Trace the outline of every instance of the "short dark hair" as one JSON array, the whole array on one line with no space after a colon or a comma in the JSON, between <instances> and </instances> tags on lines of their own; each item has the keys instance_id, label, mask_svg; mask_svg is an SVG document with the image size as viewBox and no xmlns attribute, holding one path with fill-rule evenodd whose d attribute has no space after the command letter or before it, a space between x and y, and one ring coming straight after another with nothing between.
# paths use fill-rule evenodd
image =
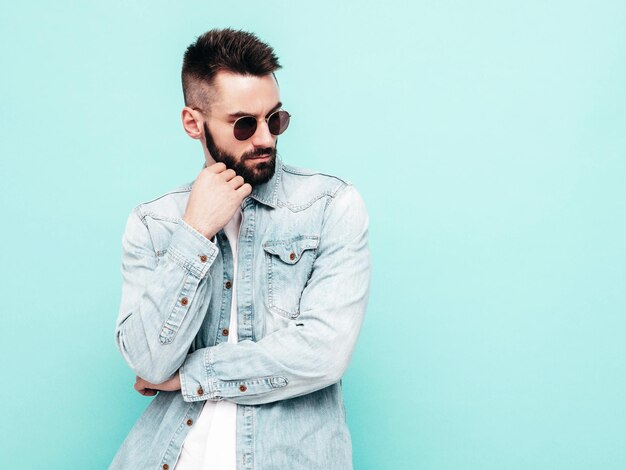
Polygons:
<instances>
[{"instance_id":1,"label":"short dark hair","mask_svg":"<svg viewBox=\"0 0 626 470\"><path fill-rule=\"evenodd\" d=\"M244 31L228 28L224 29L212 29L202 35L188 47L184 55L182 70L182 83L185 106L197 107L208 106L210 102L208 91L199 85L211 85L216 74L220 71L226 71L246 75L263 76L274 72L281 67L273 50L270 46L258 39L254 34Z\"/></svg>"}]
</instances>

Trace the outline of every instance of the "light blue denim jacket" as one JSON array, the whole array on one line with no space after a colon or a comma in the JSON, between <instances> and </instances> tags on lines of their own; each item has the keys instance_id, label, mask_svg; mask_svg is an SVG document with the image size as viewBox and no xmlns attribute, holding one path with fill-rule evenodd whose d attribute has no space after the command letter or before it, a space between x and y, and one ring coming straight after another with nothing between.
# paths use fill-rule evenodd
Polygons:
<instances>
[{"instance_id":1,"label":"light blue denim jacket","mask_svg":"<svg viewBox=\"0 0 626 470\"><path fill-rule=\"evenodd\" d=\"M287 166L278 158L275 176L267 183L255 187L242 204L243 215L239 234L237 294L238 343L227 343L233 270L232 252L223 230L211 242L181 220L191 188L191 183L135 208L129 217L122 243L123 290L114 339L124 359L137 375L153 383L162 383L180 369L181 391L159 393L137 421L111 464L111 469L174 469L184 439L198 417L204 400L227 400L237 404L237 470L352 469L351 444L341 392L341 378L346 370L363 320L369 291L370 263L367 239L368 218L362 198L351 184L336 177Z\"/></svg>"}]
</instances>

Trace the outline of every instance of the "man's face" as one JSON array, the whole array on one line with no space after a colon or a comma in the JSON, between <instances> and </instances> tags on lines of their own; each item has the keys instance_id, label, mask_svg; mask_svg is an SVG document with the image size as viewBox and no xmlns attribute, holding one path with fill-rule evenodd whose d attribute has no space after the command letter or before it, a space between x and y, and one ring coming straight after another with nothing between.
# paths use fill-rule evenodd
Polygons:
<instances>
[{"instance_id":1,"label":"man's face","mask_svg":"<svg viewBox=\"0 0 626 470\"><path fill-rule=\"evenodd\" d=\"M281 106L278 87L272 74L260 77L236 74L228 72L217 72L213 86L215 92L211 101L210 111L205 116L206 120L203 124L205 139L205 144L211 159L216 162L223 162L253 186L268 182L275 172L277 138L270 133L265 118ZM254 116L257 120L257 128L253 136L243 141L237 140L234 135L233 125L240 116ZM207 158L207 164L214 163Z\"/></svg>"}]
</instances>

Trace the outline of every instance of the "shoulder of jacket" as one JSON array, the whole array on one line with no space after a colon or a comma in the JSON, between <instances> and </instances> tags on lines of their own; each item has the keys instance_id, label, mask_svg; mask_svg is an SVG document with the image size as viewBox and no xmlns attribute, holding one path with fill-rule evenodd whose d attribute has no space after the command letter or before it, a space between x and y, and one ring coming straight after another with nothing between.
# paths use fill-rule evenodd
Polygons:
<instances>
[{"instance_id":1,"label":"shoulder of jacket","mask_svg":"<svg viewBox=\"0 0 626 470\"><path fill-rule=\"evenodd\" d=\"M181 208L183 212L192 187L192 183L186 183L170 190L152 199L142 202L132 210L143 220L147 217L176 221L182 216Z\"/></svg>"},{"instance_id":2,"label":"shoulder of jacket","mask_svg":"<svg viewBox=\"0 0 626 470\"><path fill-rule=\"evenodd\" d=\"M350 181L344 178L326 173L309 169L283 164L283 183L287 198L291 194L300 193L304 192L334 197L338 191L347 186L352 184ZM300 191L294 191L297 187Z\"/></svg>"}]
</instances>

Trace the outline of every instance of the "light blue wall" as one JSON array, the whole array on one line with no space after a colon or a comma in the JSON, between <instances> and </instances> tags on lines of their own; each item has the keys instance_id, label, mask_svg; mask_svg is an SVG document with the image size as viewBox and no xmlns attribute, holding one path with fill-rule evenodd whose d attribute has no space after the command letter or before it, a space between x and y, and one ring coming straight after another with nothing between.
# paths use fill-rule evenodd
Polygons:
<instances>
[{"instance_id":1,"label":"light blue wall","mask_svg":"<svg viewBox=\"0 0 626 470\"><path fill-rule=\"evenodd\" d=\"M112 341L120 293L120 238L128 212L137 203L194 178L202 162L201 148L183 133L179 115L182 104L179 75L184 48L210 27L230 26L252 30L275 47L285 69L279 73L283 101L295 118L279 145L285 161L349 177L363 194L370 212L373 283L367 320L344 385L357 469L497 470L626 469L626 2L610 1L342 2L184 2L147 1L59 2L14 2L0 8L0 166L3 228L0 243L3 382L1 388L0 461L9 469L104 469L148 400L132 391L134 376L125 366Z\"/></svg>"}]
</instances>

